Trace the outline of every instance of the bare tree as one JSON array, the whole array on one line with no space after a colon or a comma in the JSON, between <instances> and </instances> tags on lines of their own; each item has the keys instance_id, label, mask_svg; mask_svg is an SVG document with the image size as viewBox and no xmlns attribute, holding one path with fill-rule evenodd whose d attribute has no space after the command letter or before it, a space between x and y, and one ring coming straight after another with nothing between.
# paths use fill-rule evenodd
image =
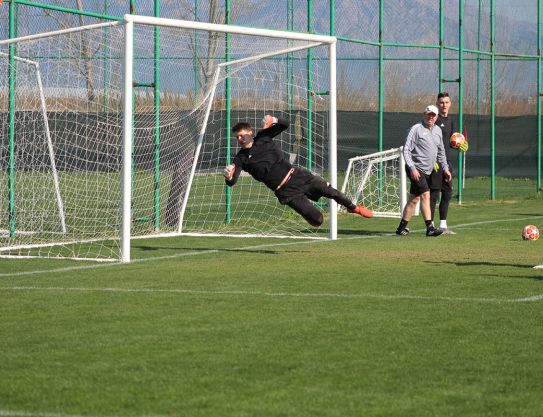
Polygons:
<instances>
[{"instance_id":1,"label":"bare tree","mask_svg":"<svg viewBox=\"0 0 543 417\"><path fill-rule=\"evenodd\" d=\"M225 38L224 34L216 32L208 32L205 39L201 39L201 43L196 40L196 34L189 35L192 39L190 46L196 59L199 74L198 83L201 89L207 87L216 66L215 61L219 58L217 55L220 50L221 43ZM226 11L220 7L218 0L209 0L208 4L206 20L210 23L225 24L227 21ZM180 18L186 20L194 20L198 17L194 6L194 2L190 0L186 0L186 4L179 7ZM256 6L249 0L237 0L234 4L231 14L235 14L237 9L247 9Z\"/></svg>"},{"instance_id":2,"label":"bare tree","mask_svg":"<svg viewBox=\"0 0 543 417\"><path fill-rule=\"evenodd\" d=\"M87 93L87 97L90 102L94 102L96 97L94 90L92 64L92 58L98 51L99 47L97 47L95 51L91 51L90 43L86 33L82 33L81 44L81 53L83 57L83 60L76 60L80 72L85 79ZM83 12L83 7L82 0L76 0L78 10ZM79 22L79 26L84 26L84 19L83 15L78 15Z\"/></svg>"},{"instance_id":3,"label":"bare tree","mask_svg":"<svg viewBox=\"0 0 543 417\"><path fill-rule=\"evenodd\" d=\"M73 65L85 80L87 100L92 103L96 101L97 97L95 92L93 70L93 60L100 49L100 45L92 46L88 32L80 32L74 36L69 36L67 48L71 50L76 58L66 61ZM85 19L82 14L77 15L73 14L53 12L43 8L44 13L49 17L56 21L59 29L65 29L77 26L85 26ZM80 11L84 11L83 0L75 0L76 9Z\"/></svg>"}]
</instances>

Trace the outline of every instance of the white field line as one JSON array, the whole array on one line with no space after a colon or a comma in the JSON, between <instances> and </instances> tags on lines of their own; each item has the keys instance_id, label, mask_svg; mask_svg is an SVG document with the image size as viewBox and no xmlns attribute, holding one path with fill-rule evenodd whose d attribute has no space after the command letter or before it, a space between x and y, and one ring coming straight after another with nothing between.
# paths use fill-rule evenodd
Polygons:
<instances>
[{"instance_id":1,"label":"white field line","mask_svg":"<svg viewBox=\"0 0 543 417\"><path fill-rule=\"evenodd\" d=\"M536 295L523 298L520 298L515 301L519 302L528 302L539 301L543 301L543 294L538 294L540 295Z\"/></svg>"},{"instance_id":2,"label":"white field line","mask_svg":"<svg viewBox=\"0 0 543 417\"><path fill-rule=\"evenodd\" d=\"M125 264L120 262L91 264L87 265L82 265L59 268L44 270L23 271L12 273L0 273L0 278L5 277L17 277L31 275L36 275L50 273L59 273L68 272L91 269L95 269L107 267L127 265L137 263L141 263L153 260L174 259L189 256L193 256L205 254L216 253L220 250L203 250L204 251L178 253L180 254L138 259L132 260L130 264Z\"/></svg>"},{"instance_id":3,"label":"white field line","mask_svg":"<svg viewBox=\"0 0 543 417\"><path fill-rule=\"evenodd\" d=\"M478 226L486 224L498 223L523 221L543 218L543 216L531 216L522 218L493 220L483 221L461 224L450 226L451 229L456 230L456 229L469 228L474 226ZM395 233L388 233L390 234L385 234L366 236L357 236L341 237L340 241L341 240L362 239L381 237L396 236ZM410 233L418 233L425 232L427 229L420 229L414 230L412 229ZM418 221L415 218L414 222Z\"/></svg>"},{"instance_id":4,"label":"white field line","mask_svg":"<svg viewBox=\"0 0 543 417\"><path fill-rule=\"evenodd\" d=\"M44 270L23 271L12 273L0 273L0 278L7 277L16 277L32 275L37 275L51 273L59 273L83 270L126 265L131 265L118 262L113 263L99 264L82 265ZM254 250L264 248L296 245L300 244L334 242L327 240L308 240L310 239L276 243L270 243L266 244L233 248L227 249L232 251L239 250ZM188 252L170 255L137 259L132 260L131 264L180 258L188 256L194 256L221 252L215 249L213 250L208 250L192 252ZM492 220L455 225L454 228L466 228L486 224L515 221L521 221L539 218L543 218L543 216L531 216L526 218ZM394 233L386 234L358 236L353 236L341 238L341 240L370 239L385 237L396 237ZM412 233L424 232L424 229L412 230Z\"/></svg>"},{"instance_id":5,"label":"white field line","mask_svg":"<svg viewBox=\"0 0 543 417\"><path fill-rule=\"evenodd\" d=\"M273 247L289 246L301 244L313 244L317 243L334 242L326 239L310 239L306 240L299 240L277 243L277 242L258 245L217 249L203 250L192 252L185 252L176 254L153 257L134 259L129 263L114 262L110 263L102 263L74 266L43 270L23 271L11 273L0 273L0 278L9 277L17 277L31 275L35 275L51 273L61 273L82 270L121 266L125 266L138 263L144 263L152 261L156 261L179 258L216 253L223 251L247 251ZM396 236L392 233L390 234L369 235L354 237L354 239L373 239L388 236ZM348 237L341 240L353 239Z\"/></svg>"},{"instance_id":6,"label":"white field line","mask_svg":"<svg viewBox=\"0 0 543 417\"><path fill-rule=\"evenodd\" d=\"M0 417L94 417L87 415L81 415L60 413L40 412L25 411L5 410L0 410ZM144 417L152 417L150 416L141 416ZM108 417L114 417L113 415ZM157 415L153 417L158 417Z\"/></svg>"},{"instance_id":7,"label":"white field line","mask_svg":"<svg viewBox=\"0 0 543 417\"><path fill-rule=\"evenodd\" d=\"M45 270L24 271L12 273L0 273L0 278L5 277L14 277L50 273L58 273L89 269L128 265L139 263L145 263L151 261L155 261L180 258L188 256L193 256L217 253L224 251L232 251L255 250L271 247L288 246L303 243L308 243L329 242L329 240L318 240L312 239L310 240L301 240L277 243L271 243L249 246L218 249L202 250L191 252L185 252L176 254L145 258L135 259L128 263L129 264L118 262L103 264L92 264L67 267ZM373 236L366 236L366 238L375 238L383 236L381 235L377 235Z\"/></svg>"},{"instance_id":8,"label":"white field line","mask_svg":"<svg viewBox=\"0 0 543 417\"><path fill-rule=\"evenodd\" d=\"M450 227L453 229L464 228L468 228L472 226L475 226L487 224L505 222L513 222L530 220L543 218L543 214L542 216L533 216L521 218L507 219L494 220L475 222L455 225Z\"/></svg>"},{"instance_id":9,"label":"white field line","mask_svg":"<svg viewBox=\"0 0 543 417\"><path fill-rule=\"evenodd\" d=\"M270 292L239 290L209 290L185 289L123 288L105 287L107 288L71 287L48 287L26 286L13 286L11 287L0 287L0 291L26 291L49 292L92 292L117 293L171 294L190 295L250 296L254 296L278 298L323 298L356 299L399 300L442 301L448 302L505 303L526 302L543 301L543 295L513 299L507 299L476 297L421 296L404 294L392 295L368 293L351 294L347 293L302 293Z\"/></svg>"},{"instance_id":10,"label":"white field line","mask_svg":"<svg viewBox=\"0 0 543 417\"><path fill-rule=\"evenodd\" d=\"M78 415L58 413L38 412L22 411L0 410L0 417L83 417L85 416Z\"/></svg>"},{"instance_id":11,"label":"white field line","mask_svg":"<svg viewBox=\"0 0 543 417\"><path fill-rule=\"evenodd\" d=\"M180 258L188 256L194 256L220 252L222 250L216 249L211 250L206 250L154 257L135 259L128 264L117 262L102 264L98 264L82 265L67 267L43 270L24 271L11 273L0 273L0 278L7 277L15 277L53 273L59 273L83 270L103 268L119 266L163 260ZM232 251L253 250L264 248L296 245L303 244L313 244L318 243L335 242L328 240L322 240L308 239L277 243L270 243L258 245L224 249ZM507 219L484 221L455 225L454 228L466 228L485 224L516 221L522 221L539 218L543 218L543 216L530 216L530 217L515 219ZM386 237L393 237L397 238L394 233L384 234L343 237L339 240L372 239ZM410 231L413 233L423 232L424 229Z\"/></svg>"}]
</instances>

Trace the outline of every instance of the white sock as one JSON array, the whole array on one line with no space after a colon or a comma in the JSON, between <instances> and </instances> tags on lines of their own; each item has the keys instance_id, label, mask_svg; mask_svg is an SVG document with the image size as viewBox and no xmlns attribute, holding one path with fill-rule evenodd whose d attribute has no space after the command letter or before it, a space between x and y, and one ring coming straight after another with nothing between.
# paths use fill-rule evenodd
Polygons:
<instances>
[{"instance_id":1,"label":"white sock","mask_svg":"<svg viewBox=\"0 0 543 417\"><path fill-rule=\"evenodd\" d=\"M445 220L440 220L440 228L443 229L447 229L447 221Z\"/></svg>"}]
</instances>

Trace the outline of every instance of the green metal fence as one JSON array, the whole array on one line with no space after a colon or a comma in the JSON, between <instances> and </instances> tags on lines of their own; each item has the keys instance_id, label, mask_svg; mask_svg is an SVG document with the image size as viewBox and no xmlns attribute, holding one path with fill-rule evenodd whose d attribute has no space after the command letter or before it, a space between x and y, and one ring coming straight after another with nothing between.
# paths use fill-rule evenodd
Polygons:
<instances>
[{"instance_id":1,"label":"green metal fence","mask_svg":"<svg viewBox=\"0 0 543 417\"><path fill-rule=\"evenodd\" d=\"M175 2L155 0L98 0L91 2L75 0L10 0L0 6L0 38L12 37L109 20L117 20L128 13L334 35L338 38L338 157L340 170L349 157L401 145L407 129L420 118L421 111L428 104L434 103L438 91L448 90L453 100L452 116L456 118L458 129L469 132L470 149L464 158L453 151L458 199L477 197L462 182L462 177L488 177L488 197L494 199L515 193L515 187L502 187L498 178L528 178L531 182L533 192L539 192L541 185L541 0L519 0L515 2L498 2L494 0L469 0L429 2L410 0L333 0L322 2L313 1L231 0L180 0ZM161 54L157 46L154 52L155 78L136 85L153 93L157 126L157 144L160 140L158 126L160 114L160 66L170 58ZM10 100L7 125L2 130L13 143L15 104ZM5 74L6 87L12 96L12 74ZM9 47L10 58L16 53L14 45ZM308 64L319 58L309 55ZM157 28L155 35L157 45L160 34Z\"/></svg>"}]
</instances>

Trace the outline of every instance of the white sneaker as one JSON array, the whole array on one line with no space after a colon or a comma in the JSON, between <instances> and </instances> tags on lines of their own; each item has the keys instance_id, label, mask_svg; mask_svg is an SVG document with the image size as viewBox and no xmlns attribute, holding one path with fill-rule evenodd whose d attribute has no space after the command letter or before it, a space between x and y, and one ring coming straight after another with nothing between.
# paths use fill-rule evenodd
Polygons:
<instances>
[{"instance_id":1,"label":"white sneaker","mask_svg":"<svg viewBox=\"0 0 543 417\"><path fill-rule=\"evenodd\" d=\"M447 228L440 228L438 229L442 231L442 234L447 235L454 235L457 234L453 231Z\"/></svg>"}]
</instances>

